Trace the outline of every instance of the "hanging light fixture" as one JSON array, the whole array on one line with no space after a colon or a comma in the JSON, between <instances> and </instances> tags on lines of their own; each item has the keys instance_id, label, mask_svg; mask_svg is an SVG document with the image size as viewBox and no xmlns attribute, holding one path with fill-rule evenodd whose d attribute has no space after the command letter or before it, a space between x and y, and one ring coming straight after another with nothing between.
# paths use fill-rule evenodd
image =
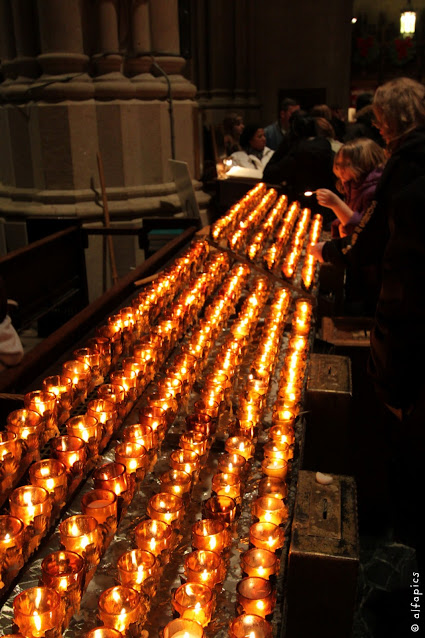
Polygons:
<instances>
[{"instance_id":1,"label":"hanging light fixture","mask_svg":"<svg viewBox=\"0 0 425 638\"><path fill-rule=\"evenodd\" d=\"M400 34L404 37L411 37L415 34L416 18L416 11L412 8L410 0L407 0L407 6L401 11L400 18Z\"/></svg>"}]
</instances>

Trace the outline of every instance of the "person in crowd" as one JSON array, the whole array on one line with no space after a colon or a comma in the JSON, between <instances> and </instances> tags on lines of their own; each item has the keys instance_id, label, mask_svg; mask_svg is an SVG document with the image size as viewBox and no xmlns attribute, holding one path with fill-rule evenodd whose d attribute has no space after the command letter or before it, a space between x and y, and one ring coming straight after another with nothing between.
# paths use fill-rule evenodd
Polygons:
<instances>
[{"instance_id":1,"label":"person in crowd","mask_svg":"<svg viewBox=\"0 0 425 638\"><path fill-rule=\"evenodd\" d=\"M300 106L298 102L291 98L285 98L281 101L278 115L278 119L273 123L265 127L266 143L268 148L276 150L282 142L285 136L288 134L290 126L290 119L293 113L300 110Z\"/></svg>"},{"instance_id":2,"label":"person in crowd","mask_svg":"<svg viewBox=\"0 0 425 638\"><path fill-rule=\"evenodd\" d=\"M314 190L320 187L327 187L332 191L335 187L335 177L333 173L333 158L334 154L325 132L321 131L317 123L317 119L307 115L303 112L297 111L292 115L290 131L266 167L263 176L264 181L273 184L284 184L290 199L299 198L306 190ZM329 225L333 219L333 216L329 213L328 217ZM315 202L311 200L308 204L314 206Z\"/></svg>"},{"instance_id":3,"label":"person in crowd","mask_svg":"<svg viewBox=\"0 0 425 638\"><path fill-rule=\"evenodd\" d=\"M314 116L316 121L316 126L317 132L319 137L325 137L329 142L331 146L332 151L335 153L341 148L342 144L336 137L334 129L331 123L327 118L319 116Z\"/></svg>"},{"instance_id":4,"label":"person in crowd","mask_svg":"<svg viewBox=\"0 0 425 638\"><path fill-rule=\"evenodd\" d=\"M222 123L226 155L229 156L233 153L242 150L240 143L240 136L244 129L244 124L242 115L237 113L230 113L224 118Z\"/></svg>"},{"instance_id":5,"label":"person in crowd","mask_svg":"<svg viewBox=\"0 0 425 638\"><path fill-rule=\"evenodd\" d=\"M373 259L373 263L360 266L346 258L345 249L355 228L360 222L364 213L372 203L378 183L383 172L386 159L385 151L370 139L361 138L343 145L334 157L334 172L338 179L337 188L344 196L343 200L333 191L326 189L317 189L316 196L319 204L332 210L337 218L331 225L332 235L335 239L340 237L348 239L317 243L312 250L313 254L322 261L325 261L346 267L345 296L345 313L373 317L380 285L380 263Z\"/></svg>"},{"instance_id":6,"label":"person in crowd","mask_svg":"<svg viewBox=\"0 0 425 638\"><path fill-rule=\"evenodd\" d=\"M246 168L256 169L260 178L262 177L264 168L270 160L274 152L266 146L266 139L264 130L259 124L255 123L246 125L240 137L240 143L242 150L235 152L230 156L234 165Z\"/></svg>"},{"instance_id":7,"label":"person in crowd","mask_svg":"<svg viewBox=\"0 0 425 638\"><path fill-rule=\"evenodd\" d=\"M336 138L337 139L342 142L344 138L346 131L346 111L336 104L331 107L332 118L331 116L331 122L335 132Z\"/></svg>"},{"instance_id":8,"label":"person in crowd","mask_svg":"<svg viewBox=\"0 0 425 638\"><path fill-rule=\"evenodd\" d=\"M23 357L24 352L22 344L18 335L12 324L10 316L8 314L8 304L6 291L3 279L0 276L0 371L19 364Z\"/></svg>"},{"instance_id":9,"label":"person in crowd","mask_svg":"<svg viewBox=\"0 0 425 638\"><path fill-rule=\"evenodd\" d=\"M344 142L356 139L360 137L367 137L373 140L382 147L385 147L385 143L378 129L374 125L374 114L372 105L367 105L356 113L356 120L347 126L346 132L344 138Z\"/></svg>"}]
</instances>

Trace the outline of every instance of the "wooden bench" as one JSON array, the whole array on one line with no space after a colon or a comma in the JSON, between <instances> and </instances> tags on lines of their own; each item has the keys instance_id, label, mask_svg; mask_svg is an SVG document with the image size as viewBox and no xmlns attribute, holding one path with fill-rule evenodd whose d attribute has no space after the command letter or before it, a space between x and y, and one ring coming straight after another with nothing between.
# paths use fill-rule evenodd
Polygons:
<instances>
[{"instance_id":1,"label":"wooden bench","mask_svg":"<svg viewBox=\"0 0 425 638\"><path fill-rule=\"evenodd\" d=\"M45 336L64 323L88 304L87 280L82 232L80 226L73 226L36 241L22 248L13 251L0 259L0 275L4 281L8 297L18 302L17 319L16 323L18 330L29 327L33 322L38 322L40 336Z\"/></svg>"}]
</instances>

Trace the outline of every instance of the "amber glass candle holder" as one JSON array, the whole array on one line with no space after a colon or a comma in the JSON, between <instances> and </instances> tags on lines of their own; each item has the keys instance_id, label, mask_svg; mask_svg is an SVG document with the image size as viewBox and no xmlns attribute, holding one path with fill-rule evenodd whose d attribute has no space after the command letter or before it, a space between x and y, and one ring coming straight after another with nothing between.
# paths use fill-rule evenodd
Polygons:
<instances>
[{"instance_id":1,"label":"amber glass candle holder","mask_svg":"<svg viewBox=\"0 0 425 638\"><path fill-rule=\"evenodd\" d=\"M284 424L280 424L280 422L275 422L275 424L271 426L268 432L269 439L274 442L280 444L284 444L293 445L295 441L295 437L294 432L292 426L287 426Z\"/></svg>"},{"instance_id":2,"label":"amber glass candle holder","mask_svg":"<svg viewBox=\"0 0 425 638\"><path fill-rule=\"evenodd\" d=\"M57 409L56 396L51 392L38 390L27 393L24 397L24 405L28 410L32 410L40 414L42 422L41 427L41 431L40 444L42 445L53 437L59 434L59 431L57 425L58 421L57 416Z\"/></svg>"},{"instance_id":3,"label":"amber glass candle holder","mask_svg":"<svg viewBox=\"0 0 425 638\"><path fill-rule=\"evenodd\" d=\"M52 500L53 507L59 507L64 504L67 493L68 480L65 465L60 461L56 459L45 459L32 464L29 469L30 484L44 488L50 493Z\"/></svg>"},{"instance_id":4,"label":"amber glass candle holder","mask_svg":"<svg viewBox=\"0 0 425 638\"><path fill-rule=\"evenodd\" d=\"M100 525L103 539L103 548L107 547L112 539L116 531L118 523L118 498L116 494L110 490L100 489L95 489L87 492L82 496L81 503L81 510L84 515L94 517Z\"/></svg>"},{"instance_id":5,"label":"amber glass candle holder","mask_svg":"<svg viewBox=\"0 0 425 638\"><path fill-rule=\"evenodd\" d=\"M205 638L205 634L201 625L197 622L191 620L180 618L176 618L168 623L160 633L160 638Z\"/></svg>"},{"instance_id":6,"label":"amber glass candle holder","mask_svg":"<svg viewBox=\"0 0 425 638\"><path fill-rule=\"evenodd\" d=\"M170 467L173 469L181 470L191 475L192 475L200 471L200 460L199 456L196 452L188 450L176 450L171 453L170 458Z\"/></svg>"},{"instance_id":7,"label":"amber glass candle holder","mask_svg":"<svg viewBox=\"0 0 425 638\"><path fill-rule=\"evenodd\" d=\"M179 587L174 592L172 598L172 606L181 618L196 621L204 628L210 622L214 608L215 599L212 589L206 585L198 583L188 582Z\"/></svg>"},{"instance_id":8,"label":"amber glass candle holder","mask_svg":"<svg viewBox=\"0 0 425 638\"><path fill-rule=\"evenodd\" d=\"M22 552L24 541L24 524L20 519L14 516L4 515L0 515L0 580L10 582L19 571L24 563Z\"/></svg>"},{"instance_id":9,"label":"amber glass candle holder","mask_svg":"<svg viewBox=\"0 0 425 638\"><path fill-rule=\"evenodd\" d=\"M131 628L131 635L137 635L137 628L143 619L143 609L142 600L139 593L134 589L120 585L108 589L102 592L98 600L99 617L101 621L107 626L127 635Z\"/></svg>"},{"instance_id":10,"label":"amber glass candle holder","mask_svg":"<svg viewBox=\"0 0 425 638\"><path fill-rule=\"evenodd\" d=\"M255 547L261 549L266 549L270 551L275 552L283 547L285 539L283 528L272 523L264 522L258 522L250 525L249 536L250 543Z\"/></svg>"},{"instance_id":11,"label":"amber glass candle holder","mask_svg":"<svg viewBox=\"0 0 425 638\"><path fill-rule=\"evenodd\" d=\"M83 515L76 515L68 518L61 522L59 526L60 540L63 547L68 551L77 553L85 559L86 563L86 574L85 587L93 575L93 574L100 560L102 544L102 536L100 527L97 521L93 516Z\"/></svg>"},{"instance_id":12,"label":"amber glass candle holder","mask_svg":"<svg viewBox=\"0 0 425 638\"><path fill-rule=\"evenodd\" d=\"M160 441L162 442L168 427L167 411L163 408L145 406L139 410L139 418L140 424L149 426L157 435Z\"/></svg>"},{"instance_id":13,"label":"amber glass candle holder","mask_svg":"<svg viewBox=\"0 0 425 638\"><path fill-rule=\"evenodd\" d=\"M268 496L260 496L252 503L252 513L260 522L270 522L279 525L287 521L288 515L288 510L285 504L279 499Z\"/></svg>"},{"instance_id":14,"label":"amber glass candle holder","mask_svg":"<svg viewBox=\"0 0 425 638\"><path fill-rule=\"evenodd\" d=\"M155 431L148 425L138 423L127 426L123 429L122 434L124 441L133 442L143 445L148 452L153 449L158 447L159 443L157 432Z\"/></svg>"},{"instance_id":15,"label":"amber glass candle holder","mask_svg":"<svg viewBox=\"0 0 425 638\"><path fill-rule=\"evenodd\" d=\"M117 444L115 448L115 461L125 466L128 475L135 474L138 481L143 479L148 462L147 451L145 447L137 442L129 441L124 441L124 442Z\"/></svg>"},{"instance_id":16,"label":"amber glass candle holder","mask_svg":"<svg viewBox=\"0 0 425 638\"><path fill-rule=\"evenodd\" d=\"M125 465L116 462L112 462L104 465L94 471L93 474L94 487L97 489L104 489L112 491L118 496L127 491L129 487L129 483Z\"/></svg>"},{"instance_id":17,"label":"amber glass candle holder","mask_svg":"<svg viewBox=\"0 0 425 638\"><path fill-rule=\"evenodd\" d=\"M183 385L181 380L175 377L166 377L159 380L157 386L158 384L158 389L166 392L171 393L172 397L179 402L181 401L183 392Z\"/></svg>"},{"instance_id":18,"label":"amber glass candle holder","mask_svg":"<svg viewBox=\"0 0 425 638\"><path fill-rule=\"evenodd\" d=\"M51 441L51 448L53 456L65 465L67 472L75 475L82 474L87 460L87 450L86 443L79 437L68 435L57 437Z\"/></svg>"},{"instance_id":19,"label":"amber glass candle holder","mask_svg":"<svg viewBox=\"0 0 425 638\"><path fill-rule=\"evenodd\" d=\"M24 452L32 453L38 450L40 445L40 438L42 426L42 417L37 412L23 408L16 410L10 413L7 418L6 429L9 431L14 432L23 443L24 447Z\"/></svg>"},{"instance_id":20,"label":"amber glass candle holder","mask_svg":"<svg viewBox=\"0 0 425 638\"><path fill-rule=\"evenodd\" d=\"M179 405L177 401L170 392L155 390L147 395L147 405L152 408L160 408L165 410L167 425L170 426L174 420L176 414L178 410Z\"/></svg>"},{"instance_id":21,"label":"amber glass candle holder","mask_svg":"<svg viewBox=\"0 0 425 638\"><path fill-rule=\"evenodd\" d=\"M91 457L97 457L99 453L99 447L102 436L102 431L103 429L97 418L91 415L86 414L75 416L68 420L66 424L67 435L77 437L83 440L87 446L87 449Z\"/></svg>"},{"instance_id":22,"label":"amber glass candle holder","mask_svg":"<svg viewBox=\"0 0 425 638\"><path fill-rule=\"evenodd\" d=\"M235 502L232 498L225 496L213 496L206 501L204 507L205 513L205 517L220 520L229 526L233 523L237 515L237 507Z\"/></svg>"},{"instance_id":23,"label":"amber glass candle holder","mask_svg":"<svg viewBox=\"0 0 425 638\"><path fill-rule=\"evenodd\" d=\"M240 503L241 491L241 481L237 474L223 473L219 472L213 476L212 483L212 491L218 496L226 496L232 498L236 503Z\"/></svg>"},{"instance_id":24,"label":"amber glass candle holder","mask_svg":"<svg viewBox=\"0 0 425 638\"><path fill-rule=\"evenodd\" d=\"M229 437L225 442L225 447L226 451L230 454L238 454L244 457L248 461L253 456L254 450L254 446L251 440L246 437L239 437Z\"/></svg>"},{"instance_id":25,"label":"amber glass candle holder","mask_svg":"<svg viewBox=\"0 0 425 638\"><path fill-rule=\"evenodd\" d=\"M97 390L97 395L99 399L103 399L108 401L112 403L117 411L118 417L118 422L121 423L126 414L127 408L125 404L125 392L123 387L115 383L107 383L99 386Z\"/></svg>"},{"instance_id":26,"label":"amber glass candle holder","mask_svg":"<svg viewBox=\"0 0 425 638\"><path fill-rule=\"evenodd\" d=\"M33 587L23 591L15 597L13 605L14 613L14 622L18 627L23 636L33 638L43 638L47 635L52 638L60 638L61 634L62 620L63 622L61 599L58 593L49 587Z\"/></svg>"},{"instance_id":27,"label":"amber glass candle holder","mask_svg":"<svg viewBox=\"0 0 425 638\"><path fill-rule=\"evenodd\" d=\"M186 577L189 582L195 582L207 585L213 589L216 585L224 580L226 573L224 563L219 554L209 550L195 550L186 556L184 564L184 569Z\"/></svg>"},{"instance_id":28,"label":"amber glass candle holder","mask_svg":"<svg viewBox=\"0 0 425 638\"><path fill-rule=\"evenodd\" d=\"M94 399L87 404L87 416L90 417L96 418L103 428L107 436L110 437L117 428L119 424L118 419L118 411L115 405L111 401L98 398L99 399Z\"/></svg>"},{"instance_id":29,"label":"amber glass candle holder","mask_svg":"<svg viewBox=\"0 0 425 638\"><path fill-rule=\"evenodd\" d=\"M268 621L260 616L252 614L243 614L232 621L229 628L229 638L272 638L273 634L273 627Z\"/></svg>"},{"instance_id":30,"label":"amber glass candle holder","mask_svg":"<svg viewBox=\"0 0 425 638\"><path fill-rule=\"evenodd\" d=\"M119 581L123 586L131 587L137 591L145 591L143 586L147 580L150 581L156 577L158 572L158 566L156 558L152 553L146 550L138 549L134 549L122 554L119 558L117 564Z\"/></svg>"},{"instance_id":31,"label":"amber glass candle holder","mask_svg":"<svg viewBox=\"0 0 425 638\"><path fill-rule=\"evenodd\" d=\"M183 498L189 494L192 486L192 479L191 475L181 470L170 470L160 475L161 491L163 492L167 492Z\"/></svg>"},{"instance_id":32,"label":"amber glass candle holder","mask_svg":"<svg viewBox=\"0 0 425 638\"><path fill-rule=\"evenodd\" d=\"M111 365L114 366L118 361L123 351L123 345L120 331L115 329L112 325L104 325L96 328L95 334L95 338L99 337L108 339L110 343L111 353Z\"/></svg>"},{"instance_id":33,"label":"amber glass candle holder","mask_svg":"<svg viewBox=\"0 0 425 638\"><path fill-rule=\"evenodd\" d=\"M92 349L96 350L100 355L100 370L102 375L106 376L111 366L111 359L112 355L111 350L111 341L106 337L99 336L95 336L87 341L87 346Z\"/></svg>"},{"instance_id":34,"label":"amber glass candle holder","mask_svg":"<svg viewBox=\"0 0 425 638\"><path fill-rule=\"evenodd\" d=\"M184 512L184 507L182 498L181 497L165 492L153 495L149 500L147 508L147 514L151 519L164 522L178 528L178 524Z\"/></svg>"},{"instance_id":35,"label":"amber glass candle holder","mask_svg":"<svg viewBox=\"0 0 425 638\"><path fill-rule=\"evenodd\" d=\"M265 477L259 482L258 491L259 496L267 496L276 498L282 500L286 499L288 495L288 487L285 481L282 479L274 477Z\"/></svg>"},{"instance_id":36,"label":"amber glass candle holder","mask_svg":"<svg viewBox=\"0 0 425 638\"><path fill-rule=\"evenodd\" d=\"M44 379L42 384L44 390L55 395L57 407L57 419L59 425L63 424L69 417L73 402L73 391L71 379L65 376L55 375Z\"/></svg>"},{"instance_id":37,"label":"amber glass candle holder","mask_svg":"<svg viewBox=\"0 0 425 638\"><path fill-rule=\"evenodd\" d=\"M245 477L248 468L248 464L245 458L239 454L222 454L218 461L218 466L217 471L224 473L235 474L242 479Z\"/></svg>"},{"instance_id":38,"label":"amber glass candle holder","mask_svg":"<svg viewBox=\"0 0 425 638\"><path fill-rule=\"evenodd\" d=\"M13 476L19 468L22 454L22 445L16 433L11 431L0 432L0 483L6 476Z\"/></svg>"},{"instance_id":39,"label":"amber glass candle holder","mask_svg":"<svg viewBox=\"0 0 425 638\"><path fill-rule=\"evenodd\" d=\"M133 372L135 372L137 379L137 385L138 393L140 393L146 385L147 382L145 374L146 372L146 363L142 359L134 357L125 357L122 362L122 367L123 371L127 374Z\"/></svg>"},{"instance_id":40,"label":"amber glass candle holder","mask_svg":"<svg viewBox=\"0 0 425 638\"><path fill-rule=\"evenodd\" d=\"M206 414L213 419L217 419L219 416L220 404L217 400L211 399L200 399L194 403L194 409L197 414Z\"/></svg>"},{"instance_id":41,"label":"amber glass candle holder","mask_svg":"<svg viewBox=\"0 0 425 638\"><path fill-rule=\"evenodd\" d=\"M41 581L44 586L52 588L61 596L62 603L63 628L67 626L73 614L79 611L85 576L85 562L83 558L76 553L67 551L58 551L50 554L41 562Z\"/></svg>"},{"instance_id":42,"label":"amber glass candle holder","mask_svg":"<svg viewBox=\"0 0 425 638\"><path fill-rule=\"evenodd\" d=\"M216 421L209 415L205 413L193 413L195 414L188 415L185 420L187 430L200 433L207 437L215 433L216 427Z\"/></svg>"},{"instance_id":43,"label":"amber glass candle holder","mask_svg":"<svg viewBox=\"0 0 425 638\"><path fill-rule=\"evenodd\" d=\"M90 392L97 386L102 385L104 378L101 369L101 357L100 352L95 349L86 347L75 350L73 354L76 360L81 361L89 366L90 370L89 391Z\"/></svg>"},{"instance_id":44,"label":"amber glass candle holder","mask_svg":"<svg viewBox=\"0 0 425 638\"><path fill-rule=\"evenodd\" d=\"M179 441L179 447L184 450L188 450L196 452L200 457L204 456L208 450L210 442L209 438L202 433L198 432L188 432L181 435Z\"/></svg>"},{"instance_id":45,"label":"amber glass candle holder","mask_svg":"<svg viewBox=\"0 0 425 638\"><path fill-rule=\"evenodd\" d=\"M237 602L246 614L254 614L264 618L272 613L276 602L276 594L269 580L257 577L250 577L248 576L239 581L236 587L237 593Z\"/></svg>"},{"instance_id":46,"label":"amber glass candle holder","mask_svg":"<svg viewBox=\"0 0 425 638\"><path fill-rule=\"evenodd\" d=\"M50 522L52 506L52 502L48 492L43 488L30 485L26 485L14 489L10 495L9 499L11 515L21 519L26 527L32 526L35 535L41 537L46 531Z\"/></svg>"},{"instance_id":47,"label":"amber glass candle holder","mask_svg":"<svg viewBox=\"0 0 425 638\"><path fill-rule=\"evenodd\" d=\"M263 447L264 457L273 460L278 460L282 459L287 461L293 457L292 451L287 443L280 443L273 441L268 441Z\"/></svg>"},{"instance_id":48,"label":"amber glass candle holder","mask_svg":"<svg viewBox=\"0 0 425 638\"><path fill-rule=\"evenodd\" d=\"M286 460L280 459L273 459L265 458L261 464L262 471L266 476L284 479L286 478L288 470L288 465Z\"/></svg>"},{"instance_id":49,"label":"amber glass candle holder","mask_svg":"<svg viewBox=\"0 0 425 638\"><path fill-rule=\"evenodd\" d=\"M213 551L219 554L229 547L231 540L230 534L223 521L215 519L203 519L196 522L192 527L192 546L197 549Z\"/></svg>"},{"instance_id":50,"label":"amber glass candle holder","mask_svg":"<svg viewBox=\"0 0 425 638\"><path fill-rule=\"evenodd\" d=\"M123 634L115 629L109 627L101 626L103 627L98 627L91 630L87 632L84 636L84 638L123 638Z\"/></svg>"},{"instance_id":51,"label":"amber glass candle holder","mask_svg":"<svg viewBox=\"0 0 425 638\"><path fill-rule=\"evenodd\" d=\"M241 555L241 565L243 572L249 576L253 576L267 579L271 576L277 574L279 570L279 560L274 552L265 549L253 548Z\"/></svg>"},{"instance_id":52,"label":"amber glass candle holder","mask_svg":"<svg viewBox=\"0 0 425 638\"><path fill-rule=\"evenodd\" d=\"M117 370L110 373L110 382L116 384L121 385L124 389L126 397L126 403L130 410L132 406L137 397L137 376L136 372L132 371Z\"/></svg>"},{"instance_id":53,"label":"amber glass candle holder","mask_svg":"<svg viewBox=\"0 0 425 638\"><path fill-rule=\"evenodd\" d=\"M173 535L171 526L162 521L147 519L138 524L134 531L136 543L138 548L151 552L153 555L158 556L165 550L171 549Z\"/></svg>"},{"instance_id":54,"label":"amber glass candle holder","mask_svg":"<svg viewBox=\"0 0 425 638\"><path fill-rule=\"evenodd\" d=\"M90 368L86 363L76 360L68 360L62 366L62 375L71 379L73 390L73 405L74 407L79 404L84 402L87 397L90 378Z\"/></svg>"}]
</instances>

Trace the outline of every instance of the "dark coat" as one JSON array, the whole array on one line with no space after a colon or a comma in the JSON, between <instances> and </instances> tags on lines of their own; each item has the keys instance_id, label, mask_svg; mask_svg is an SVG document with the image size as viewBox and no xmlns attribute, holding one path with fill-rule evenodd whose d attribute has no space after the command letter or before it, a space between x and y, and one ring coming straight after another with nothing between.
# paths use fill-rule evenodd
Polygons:
<instances>
[{"instance_id":1,"label":"dark coat","mask_svg":"<svg viewBox=\"0 0 425 638\"><path fill-rule=\"evenodd\" d=\"M382 284L377 306L375 324L371 334L371 352L369 370L381 397L387 404L407 410L416 403L421 393L425 391L425 129L417 129L407 136L389 160L376 192L377 206L384 213L388 224L389 238L383 255Z\"/></svg>"},{"instance_id":2,"label":"dark coat","mask_svg":"<svg viewBox=\"0 0 425 638\"><path fill-rule=\"evenodd\" d=\"M264 170L263 180L272 184L287 183L290 198L297 198L307 190L314 190L318 188L328 188L335 190L335 178L333 172L333 152L329 141L323 137L317 137L310 139L302 139L291 145L284 141Z\"/></svg>"}]
</instances>

